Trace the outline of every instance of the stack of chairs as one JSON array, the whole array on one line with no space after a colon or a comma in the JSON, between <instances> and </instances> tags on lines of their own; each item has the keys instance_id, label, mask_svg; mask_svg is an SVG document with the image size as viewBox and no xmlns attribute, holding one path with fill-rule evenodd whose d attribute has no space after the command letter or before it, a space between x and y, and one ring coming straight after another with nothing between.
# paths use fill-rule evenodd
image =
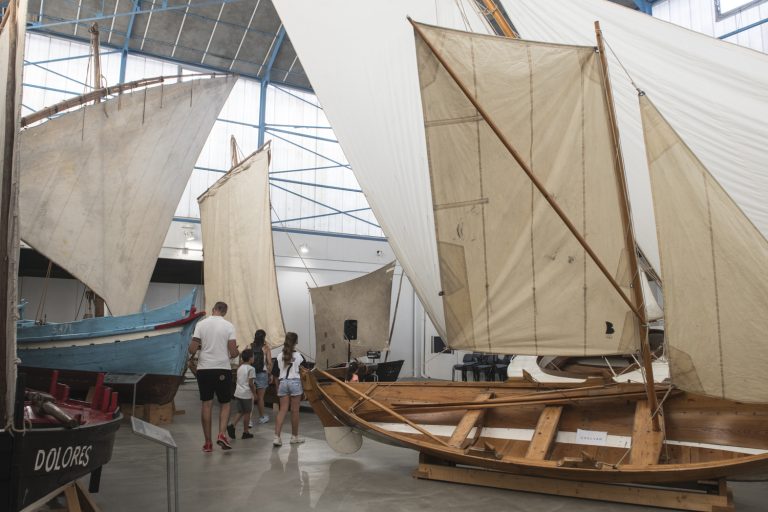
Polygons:
<instances>
[{"instance_id":1,"label":"stack of chairs","mask_svg":"<svg viewBox=\"0 0 768 512\"><path fill-rule=\"evenodd\" d=\"M493 354L486 354L476 352L464 355L461 363L453 365L452 380L455 380L457 371L461 372L461 380L466 382L470 370L474 381L493 381L497 380L501 382L507 380L507 367L514 356L509 355L501 356Z\"/></svg>"}]
</instances>

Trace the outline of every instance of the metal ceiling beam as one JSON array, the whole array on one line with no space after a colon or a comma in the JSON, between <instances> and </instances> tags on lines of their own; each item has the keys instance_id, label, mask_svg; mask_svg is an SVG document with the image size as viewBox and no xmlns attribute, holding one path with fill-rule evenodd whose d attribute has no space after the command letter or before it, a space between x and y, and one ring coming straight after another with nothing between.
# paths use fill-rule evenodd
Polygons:
<instances>
[{"instance_id":1,"label":"metal ceiling beam","mask_svg":"<svg viewBox=\"0 0 768 512\"><path fill-rule=\"evenodd\" d=\"M646 14L652 15L652 4L657 0L634 0L635 6L636 4L637 9Z\"/></svg>"},{"instance_id":2,"label":"metal ceiling beam","mask_svg":"<svg viewBox=\"0 0 768 512\"><path fill-rule=\"evenodd\" d=\"M124 83L126 71L129 46L135 20L137 13L140 9L139 0L133 0L133 7L132 12L124 38L124 43L121 52L121 58L119 78L119 83Z\"/></svg>"},{"instance_id":3,"label":"metal ceiling beam","mask_svg":"<svg viewBox=\"0 0 768 512\"><path fill-rule=\"evenodd\" d=\"M245 0L210 0L193 3L168 6L165 2L162 7L150 9L140 9L136 11L107 14L103 13L99 15L86 18L67 20L49 23L32 22L28 28L41 29L83 23L88 24L95 21L96 22L106 19L112 19L124 16L132 16L140 14L146 14L173 11L190 8L190 9L215 5L241 2Z\"/></svg>"},{"instance_id":4,"label":"metal ceiling beam","mask_svg":"<svg viewBox=\"0 0 768 512\"><path fill-rule=\"evenodd\" d=\"M259 102L258 145L260 148L264 143L266 128L266 120L265 122L267 89L270 83L270 78L272 67L279 52L285 37L285 27L281 24L266 59L266 64L261 75L260 98Z\"/></svg>"}]
</instances>

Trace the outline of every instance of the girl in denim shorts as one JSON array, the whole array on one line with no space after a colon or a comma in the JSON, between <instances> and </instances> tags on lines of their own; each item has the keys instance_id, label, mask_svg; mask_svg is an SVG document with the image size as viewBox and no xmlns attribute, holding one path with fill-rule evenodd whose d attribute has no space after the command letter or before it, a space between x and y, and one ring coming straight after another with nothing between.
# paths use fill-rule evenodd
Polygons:
<instances>
[{"instance_id":1,"label":"girl in denim shorts","mask_svg":"<svg viewBox=\"0 0 768 512\"><path fill-rule=\"evenodd\" d=\"M292 434L290 444L297 444L303 443L305 439L298 437L299 423L299 408L303 390L299 375L299 367L303 360L302 354L295 350L298 340L297 333L288 332L280 355L277 359L280 372L278 388L279 408L275 426L275 436L273 442L273 446L282 446L281 433L282 426L290 406L291 416L291 428Z\"/></svg>"}]
</instances>

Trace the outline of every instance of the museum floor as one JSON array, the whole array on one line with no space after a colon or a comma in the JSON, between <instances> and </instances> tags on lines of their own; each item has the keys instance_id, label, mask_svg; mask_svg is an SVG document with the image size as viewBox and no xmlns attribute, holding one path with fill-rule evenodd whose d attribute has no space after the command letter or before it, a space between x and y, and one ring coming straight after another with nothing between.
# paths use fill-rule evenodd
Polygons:
<instances>
[{"instance_id":1,"label":"museum floor","mask_svg":"<svg viewBox=\"0 0 768 512\"><path fill-rule=\"evenodd\" d=\"M254 428L254 439L235 441L233 450L226 452L215 446L213 453L203 454L196 384L190 381L181 387L176 399L177 408L186 410L186 414L175 416L173 425L167 425L179 448L180 488L180 511L229 511L285 512L309 510L326 511L425 511L429 510L540 511L649 512L655 509L419 480L410 477L417 463L417 453L365 439L361 450L352 456L339 455L326 445L320 423L311 412L301 412L301 432L307 443L297 446L287 444L289 436L284 433L284 447L272 448L272 422ZM94 496L96 503L106 512L166 511L165 449L133 435L127 422L118 433L112 461L104 468L100 492ZM738 512L765 512L768 499L768 482L754 483L732 483Z\"/></svg>"}]
</instances>

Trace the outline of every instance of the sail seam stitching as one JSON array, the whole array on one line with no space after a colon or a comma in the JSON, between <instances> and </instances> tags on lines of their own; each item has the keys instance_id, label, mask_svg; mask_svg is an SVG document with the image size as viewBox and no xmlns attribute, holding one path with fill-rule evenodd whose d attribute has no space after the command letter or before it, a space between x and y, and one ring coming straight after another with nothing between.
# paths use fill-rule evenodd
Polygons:
<instances>
[{"instance_id":1,"label":"sail seam stitching","mask_svg":"<svg viewBox=\"0 0 768 512\"><path fill-rule=\"evenodd\" d=\"M708 222L708 227L710 238L710 246L712 261L715 308L719 357L719 365L721 380L721 396L725 399L725 383L723 357L722 335L720 313L717 272L716 255L715 249L714 234L712 227L712 221L710 195L707 176L702 173L707 206Z\"/></svg>"},{"instance_id":2,"label":"sail seam stitching","mask_svg":"<svg viewBox=\"0 0 768 512\"><path fill-rule=\"evenodd\" d=\"M534 238L534 218L535 210L534 206L535 198L535 186L531 181L530 185L531 195L531 233L530 237L531 245L532 292L533 316L533 330L534 346L537 354L539 350L538 343L537 320L536 281L535 255ZM528 75L529 79L530 125L529 163L532 173L534 168L533 155L534 133L534 121L533 108L534 104L533 93L533 67L530 47L526 47L527 60L529 71Z\"/></svg>"},{"instance_id":3,"label":"sail seam stitching","mask_svg":"<svg viewBox=\"0 0 768 512\"><path fill-rule=\"evenodd\" d=\"M582 60L582 71L580 75L581 99L581 156L582 200L582 235L586 241L587 231L586 227L587 223L587 215L586 202L587 198L586 185L585 138L585 128L584 81L585 79L583 69L584 63ZM588 348L587 333L588 318L587 297L587 257L586 250L582 247L583 267L583 336L584 355L587 355Z\"/></svg>"},{"instance_id":4,"label":"sail seam stitching","mask_svg":"<svg viewBox=\"0 0 768 512\"><path fill-rule=\"evenodd\" d=\"M485 208L484 203L480 203L483 238L483 255L484 273L486 304L485 310L486 314L486 326L488 350L493 351L491 340L490 319L490 310L491 306L489 290L488 271L487 238L486 227ZM477 147L478 169L480 196L481 200L485 196L484 191L483 172L481 142L480 125L479 119L476 124ZM478 99L477 79L474 40L470 47L472 66L474 94ZM479 112L475 109L478 117L482 117Z\"/></svg>"}]
</instances>

